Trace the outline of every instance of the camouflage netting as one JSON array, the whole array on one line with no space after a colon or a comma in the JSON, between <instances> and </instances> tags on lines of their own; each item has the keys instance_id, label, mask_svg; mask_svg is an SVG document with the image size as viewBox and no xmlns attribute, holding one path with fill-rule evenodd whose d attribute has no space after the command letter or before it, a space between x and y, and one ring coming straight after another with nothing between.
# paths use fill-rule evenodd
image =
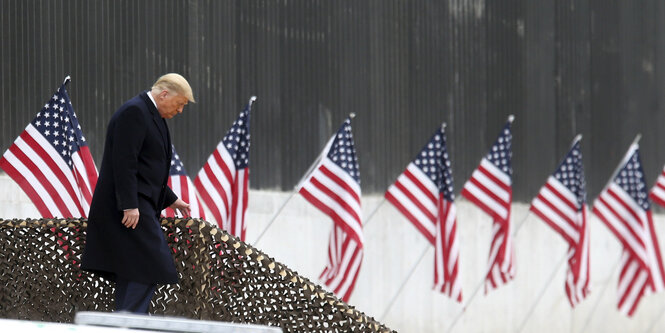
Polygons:
<instances>
[{"instance_id":1,"label":"camouflage netting","mask_svg":"<svg viewBox=\"0 0 665 333\"><path fill-rule=\"evenodd\" d=\"M216 227L197 219L162 219L162 227L172 251L181 279L178 285L161 285L153 298L151 313L207 320L216 320L279 326L286 332L383 332L390 331L387 327L350 306L322 288L266 255ZM76 311L111 311L114 306L114 283L80 269L80 259L85 241L87 221L71 219L54 220L44 219L28 220L0 220L0 317L7 318L62 322L72 322Z\"/></svg>"}]
</instances>

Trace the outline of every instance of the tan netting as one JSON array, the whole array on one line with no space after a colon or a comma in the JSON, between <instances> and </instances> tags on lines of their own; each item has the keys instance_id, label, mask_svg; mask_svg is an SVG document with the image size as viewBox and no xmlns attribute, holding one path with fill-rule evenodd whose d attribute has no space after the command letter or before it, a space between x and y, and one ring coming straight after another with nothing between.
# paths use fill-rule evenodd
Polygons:
<instances>
[{"instance_id":1,"label":"tan netting","mask_svg":"<svg viewBox=\"0 0 665 333\"><path fill-rule=\"evenodd\" d=\"M152 301L151 313L207 320L217 320L278 326L286 332L385 332L390 331L387 327L342 301L330 293L259 251L218 228L198 219L162 219L162 227L173 253L181 279L178 285L161 285ZM87 220L64 219L60 220L37 219L36 220L0 220L0 317L71 323L76 311L111 311L114 306L114 284L96 275L80 270L80 259L85 241Z\"/></svg>"}]
</instances>

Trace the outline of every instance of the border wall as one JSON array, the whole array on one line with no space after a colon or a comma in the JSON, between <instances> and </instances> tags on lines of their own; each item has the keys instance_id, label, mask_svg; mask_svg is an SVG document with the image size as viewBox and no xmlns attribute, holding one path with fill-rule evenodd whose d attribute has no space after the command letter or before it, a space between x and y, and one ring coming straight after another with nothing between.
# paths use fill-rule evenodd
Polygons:
<instances>
[{"instance_id":1,"label":"border wall","mask_svg":"<svg viewBox=\"0 0 665 333\"><path fill-rule=\"evenodd\" d=\"M644 297L632 319L620 314L617 309L618 264L622 247L605 226L594 216L590 214L591 250L591 295L572 311L565 293L564 284L567 266L563 260L568 250L565 242L544 223L532 215L527 216L527 205L513 204L513 223L517 226L524 221L515 238L516 276L514 280L487 295L481 289L464 312L461 305L432 290L434 251L421 234L388 203L384 203L375 216L365 226L365 255L354 293L349 301L350 305L399 332L517 332L523 325L523 332L659 332L665 330L665 299L662 293ZM274 223L258 243L253 242L267 225L268 221L290 195L286 192L251 191L249 197L247 239L249 243L313 282L321 284L317 279L325 265L329 232L333 223L298 195L292 198ZM458 200L458 235L460 243L460 265L464 302L469 300L472 293L484 279L491 236L491 219L467 201ZM37 216L37 211L11 179L3 175L0 179L0 188L8 189L0 192L0 218ZM662 246L665 235L665 215L656 214L654 224ZM367 214L383 200L377 196L363 196L363 212ZM391 307L387 307L414 266L415 271ZM452 322L457 319L457 324L449 331ZM415 265L423 254L422 262Z\"/></svg>"},{"instance_id":2,"label":"border wall","mask_svg":"<svg viewBox=\"0 0 665 333\"><path fill-rule=\"evenodd\" d=\"M642 132L641 151L650 186L665 162L665 130L665 20L664 1L537 0L482 1L378 0L344 1L314 0L161 0L39 1L7 0L0 2L0 99L4 105L0 118L0 149L6 150L67 75L71 75L70 96L98 166L101 162L105 129L112 112L125 101L150 86L159 75L175 70L190 80L198 102L187 106L183 114L170 122L173 141L190 175L196 174L252 94L259 97L252 111L251 188L289 191L320 152L330 135L352 111L358 115L353 123L364 193L383 193L441 123L445 120L457 189L467 179L496 136L508 114L514 114L514 198L528 202L568 148L575 134L584 134L582 145L590 198L598 194L635 135Z\"/></svg>"}]
</instances>

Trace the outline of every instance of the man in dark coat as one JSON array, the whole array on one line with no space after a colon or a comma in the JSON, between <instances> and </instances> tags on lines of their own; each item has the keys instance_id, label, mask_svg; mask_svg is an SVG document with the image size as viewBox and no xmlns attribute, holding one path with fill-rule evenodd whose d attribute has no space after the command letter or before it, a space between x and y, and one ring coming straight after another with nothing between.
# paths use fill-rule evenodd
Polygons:
<instances>
[{"instance_id":1,"label":"man in dark coat","mask_svg":"<svg viewBox=\"0 0 665 333\"><path fill-rule=\"evenodd\" d=\"M167 185L172 151L168 127L164 119L169 119L182 112L188 101L194 102L192 91L187 81L178 74L171 73L160 77L150 90L141 93L128 101L114 113L108 125L104 153L99 176L89 212L86 243L82 261L82 268L102 275L116 282L116 309L138 313L146 313L157 284L178 283L178 277L172 255L160 226L159 215L164 208L169 207L185 216L189 216L189 205L177 197Z\"/></svg>"}]
</instances>

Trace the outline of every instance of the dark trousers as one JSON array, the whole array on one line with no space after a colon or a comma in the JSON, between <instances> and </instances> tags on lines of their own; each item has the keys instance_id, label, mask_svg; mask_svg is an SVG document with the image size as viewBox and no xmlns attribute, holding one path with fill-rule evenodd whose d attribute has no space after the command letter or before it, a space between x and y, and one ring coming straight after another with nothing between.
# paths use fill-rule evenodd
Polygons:
<instances>
[{"instance_id":1,"label":"dark trousers","mask_svg":"<svg viewBox=\"0 0 665 333\"><path fill-rule=\"evenodd\" d=\"M116 284L115 299L116 311L126 311L138 314L147 314L150 303L156 288L156 284L146 284L129 280L116 276Z\"/></svg>"}]
</instances>

